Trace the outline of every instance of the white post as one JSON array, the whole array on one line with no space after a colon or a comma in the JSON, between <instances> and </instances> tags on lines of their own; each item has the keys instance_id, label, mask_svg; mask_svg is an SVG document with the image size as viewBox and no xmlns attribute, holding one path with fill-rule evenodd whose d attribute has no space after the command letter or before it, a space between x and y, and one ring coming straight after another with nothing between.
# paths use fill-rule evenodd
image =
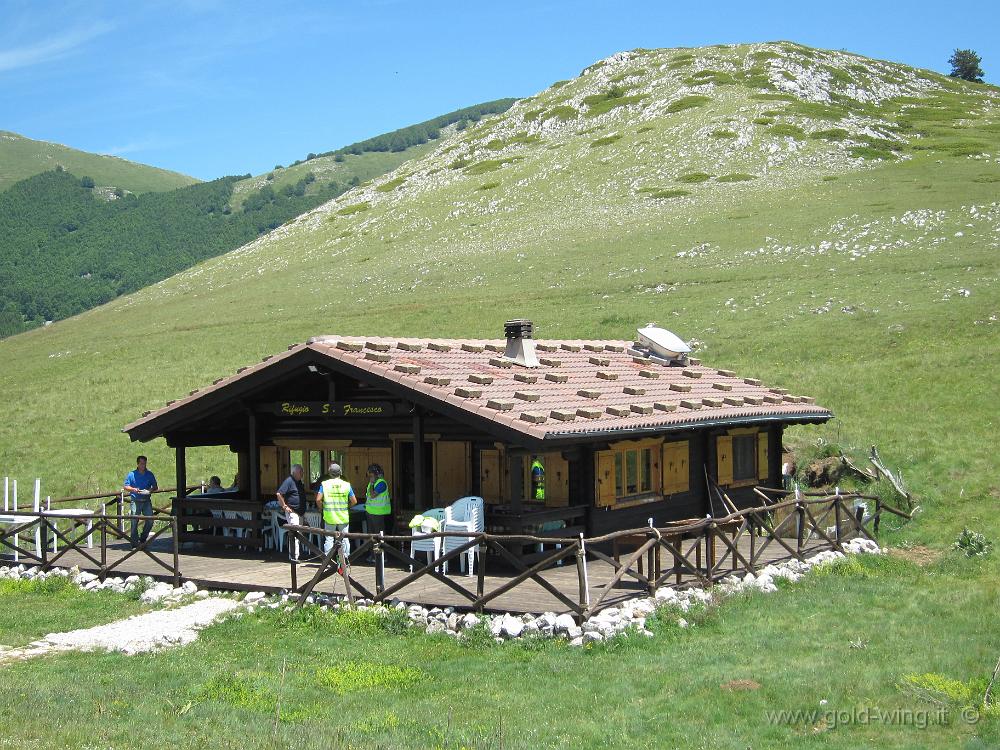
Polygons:
<instances>
[{"instance_id":1,"label":"white post","mask_svg":"<svg viewBox=\"0 0 1000 750\"><path fill-rule=\"evenodd\" d=\"M9 477L5 476L4 479L4 512L9 512L9 484L10 482Z\"/></svg>"},{"instance_id":2,"label":"white post","mask_svg":"<svg viewBox=\"0 0 1000 750\"><path fill-rule=\"evenodd\" d=\"M17 480L13 479L13 499L12 497L13 504L13 512L16 514L18 502L17 497ZM15 532L14 537L14 561L15 563L19 561L19 554L18 550L19 542L19 534Z\"/></svg>"},{"instance_id":3,"label":"white post","mask_svg":"<svg viewBox=\"0 0 1000 750\"><path fill-rule=\"evenodd\" d=\"M40 479L36 477L34 484L33 509L33 513L39 513L41 508L40 503ZM35 531L34 535L35 539L35 547L36 555L41 555L41 518L36 516Z\"/></svg>"}]
</instances>

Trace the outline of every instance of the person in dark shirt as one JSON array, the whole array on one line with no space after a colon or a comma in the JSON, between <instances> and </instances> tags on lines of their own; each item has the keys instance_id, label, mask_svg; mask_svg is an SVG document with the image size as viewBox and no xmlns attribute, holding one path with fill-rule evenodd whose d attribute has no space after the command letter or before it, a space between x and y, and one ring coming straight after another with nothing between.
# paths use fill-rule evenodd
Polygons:
<instances>
[{"instance_id":1,"label":"person in dark shirt","mask_svg":"<svg viewBox=\"0 0 1000 750\"><path fill-rule=\"evenodd\" d=\"M291 465L290 476L286 478L276 492L277 502L285 515L287 524L297 525L301 522L300 515L305 509L306 491L303 483L304 469L300 464ZM294 560L299 558L299 545L298 540L294 538L291 542L289 553Z\"/></svg>"}]
</instances>

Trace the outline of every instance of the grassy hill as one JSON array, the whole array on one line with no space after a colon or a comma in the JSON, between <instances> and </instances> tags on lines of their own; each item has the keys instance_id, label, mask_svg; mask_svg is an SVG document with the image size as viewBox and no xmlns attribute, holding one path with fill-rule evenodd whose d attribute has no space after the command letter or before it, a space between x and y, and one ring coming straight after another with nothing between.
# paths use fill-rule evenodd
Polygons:
<instances>
[{"instance_id":1,"label":"grassy hill","mask_svg":"<svg viewBox=\"0 0 1000 750\"><path fill-rule=\"evenodd\" d=\"M37 174L52 170L59 166L78 175L91 177L99 187L117 187L136 193L170 190L199 182L194 178L167 170L133 162L117 157L84 152L58 144L34 140L12 132L0 131L0 192L19 181Z\"/></svg>"},{"instance_id":2,"label":"grassy hill","mask_svg":"<svg viewBox=\"0 0 1000 750\"><path fill-rule=\"evenodd\" d=\"M405 162L421 157L433 150L439 138L464 129L470 124L478 122L485 116L502 113L511 107L516 100L508 98L470 106L335 150L318 154L312 153L286 167L277 164L271 172L243 180L235 186L232 202L234 208L241 207L245 198L268 185L278 192L298 189L309 195L329 190L333 184L338 193L394 170Z\"/></svg>"},{"instance_id":3,"label":"grassy hill","mask_svg":"<svg viewBox=\"0 0 1000 750\"><path fill-rule=\"evenodd\" d=\"M765 723L762 707L828 698L838 706L921 707L897 687L906 675L931 671L962 680L987 678L1000 650L1000 633L983 622L1000 597L997 556L971 562L948 550L963 525L1000 541L994 449L997 424L995 354L1000 348L1000 202L1000 92L902 65L785 43L621 52L467 130L447 135L425 156L319 207L238 250L67 321L0 342L0 387L9 405L0 429L0 471L42 479L51 494L115 487L137 451L117 430L136 415L308 336L323 333L498 337L504 318L533 318L538 337L628 337L636 326L653 320L699 342L702 360L812 394L839 417L828 425L788 433L805 455L822 439L861 455L872 442L906 478L922 506L915 523L887 527L885 540L917 562L825 579L813 592L733 606L691 634L672 633L649 652L448 654L481 675L477 706L507 698L513 679L522 687L503 724L511 746L539 744L538 726L559 746L635 746L639 732L661 731L670 746L696 736L705 747L797 747L815 734L824 747L992 746L1000 742L997 720L933 726L776 726ZM401 727L424 726L427 734L388 733L401 747L429 742L428 701L447 697L434 692L396 706ZM190 450L190 477L231 472L228 455ZM566 672L587 690L562 690L549 679L532 688L523 675ZM141 447L161 476L172 476L171 452L157 443ZM761 692L721 692L719 684L745 676L765 685ZM397 646L379 641L385 659L398 657Z\"/></svg>"}]
</instances>

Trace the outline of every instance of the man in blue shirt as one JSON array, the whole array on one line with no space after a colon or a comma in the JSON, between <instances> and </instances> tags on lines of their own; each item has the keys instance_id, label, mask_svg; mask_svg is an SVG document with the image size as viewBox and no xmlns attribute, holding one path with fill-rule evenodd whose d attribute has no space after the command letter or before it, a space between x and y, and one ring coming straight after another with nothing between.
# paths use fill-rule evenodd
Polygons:
<instances>
[{"instance_id":1,"label":"man in blue shirt","mask_svg":"<svg viewBox=\"0 0 1000 750\"><path fill-rule=\"evenodd\" d=\"M137 467L126 476L123 489L128 492L131 500L131 515L153 516L151 493L158 489L156 478L152 472L147 470L147 457L140 455L137 459ZM131 525L131 545L133 549L139 546L140 541L137 519L133 519ZM152 528L153 520L145 520L141 537L141 544L145 544Z\"/></svg>"}]
</instances>

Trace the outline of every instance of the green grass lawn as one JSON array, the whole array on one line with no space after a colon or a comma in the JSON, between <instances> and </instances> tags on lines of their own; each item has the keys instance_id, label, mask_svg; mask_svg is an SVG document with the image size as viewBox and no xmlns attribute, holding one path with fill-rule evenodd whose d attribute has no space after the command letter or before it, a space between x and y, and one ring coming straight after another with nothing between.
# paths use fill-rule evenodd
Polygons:
<instances>
[{"instance_id":1,"label":"green grass lawn","mask_svg":"<svg viewBox=\"0 0 1000 750\"><path fill-rule=\"evenodd\" d=\"M2 672L10 689L0 694L0 723L43 746L139 748L143 746L234 747L536 748L549 747L855 748L994 747L1000 740L1000 712L973 725L960 719L961 704L938 705L908 689L910 677L932 673L954 681L983 685L1000 647L996 623L997 567L948 555L926 568L890 557L821 569L771 595L741 596L683 616L692 624L680 629L676 612L665 612L651 622L655 638L620 640L576 650L556 641L495 644L487 637L458 643L445 636L398 633L398 618L380 624L365 612L337 616L314 608L298 613L261 612L209 628L194 645L154 655L68 654L7 666ZM858 724L842 717L912 711L911 725ZM802 720L778 722L770 711L821 712ZM989 586L968 586L969 578L991 578ZM28 699L35 708L27 716L16 711Z\"/></svg>"},{"instance_id":2,"label":"green grass lawn","mask_svg":"<svg viewBox=\"0 0 1000 750\"><path fill-rule=\"evenodd\" d=\"M0 645L11 647L24 645L49 633L89 627L137 614L147 609L139 601L137 596L118 594L108 591L84 592L64 577L52 577L43 581L0 579Z\"/></svg>"}]
</instances>

